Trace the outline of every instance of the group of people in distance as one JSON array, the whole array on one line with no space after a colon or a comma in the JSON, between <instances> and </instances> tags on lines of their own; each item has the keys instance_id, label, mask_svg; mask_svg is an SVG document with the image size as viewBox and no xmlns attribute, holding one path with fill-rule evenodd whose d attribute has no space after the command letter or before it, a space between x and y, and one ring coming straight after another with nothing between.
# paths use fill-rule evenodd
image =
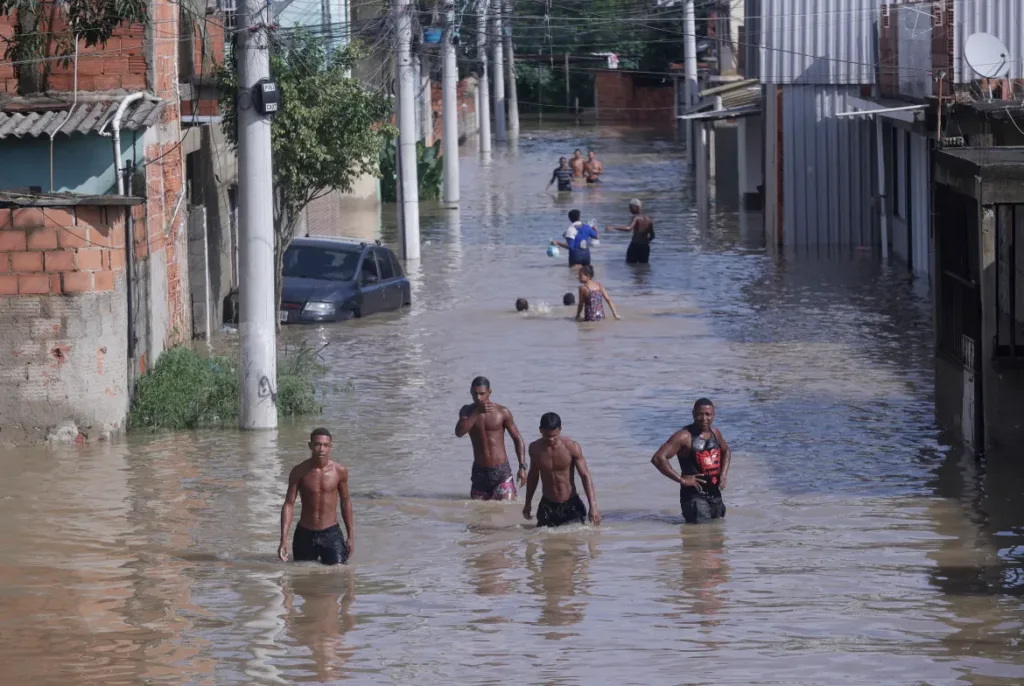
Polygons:
<instances>
[{"instance_id":1,"label":"group of people in distance","mask_svg":"<svg viewBox=\"0 0 1024 686\"><path fill-rule=\"evenodd\" d=\"M471 402L460 409L455 430L456 437L470 436L474 458L470 479L471 500L511 501L517 498L516 482L527 489L522 514L527 521L533 518L532 503L539 482L542 495L536 511L537 526L552 527L589 522L596 526L601 523L594 483L580 444L562 434L561 418L554 411L541 415L539 426L540 437L527 446L507 408L492 401L490 381L481 375L470 383ZM346 563L354 551L355 532L347 468L330 459L332 439L328 430L318 427L310 436L311 457L292 468L281 514L281 534L278 555L282 561L288 561L287 534L291 525L296 497L301 498L302 512L292 538L292 558L297 561L317 561L329 565ZM686 523L704 523L726 516L722 493L726 486L731 459L730 448L719 430L713 426L716 410L710 399L701 398L694 404L691 423L673 434L657 451L650 461L661 474L680 485L680 509ZM505 433L512 438L518 462L518 472L514 476L505 447ZM575 476L578 472L588 502L585 506L577 491ZM348 540L336 520L339 501ZM674 456L680 461L678 473L670 462Z\"/></svg>"},{"instance_id":2,"label":"group of people in distance","mask_svg":"<svg viewBox=\"0 0 1024 686\"><path fill-rule=\"evenodd\" d=\"M603 164L597 159L596 154L593 150L589 151L585 160L580 149L576 149L570 161L564 157L559 158L559 165L554 171L547 188L557 182L557 191L571 191L573 182L592 184L600 183L600 177L603 172Z\"/></svg>"}]
</instances>

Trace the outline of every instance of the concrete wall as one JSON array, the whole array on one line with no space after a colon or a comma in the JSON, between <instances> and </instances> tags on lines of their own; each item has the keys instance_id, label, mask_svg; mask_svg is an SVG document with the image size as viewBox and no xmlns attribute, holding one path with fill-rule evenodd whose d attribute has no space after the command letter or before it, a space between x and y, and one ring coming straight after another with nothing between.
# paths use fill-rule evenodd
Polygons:
<instances>
[{"instance_id":1,"label":"concrete wall","mask_svg":"<svg viewBox=\"0 0 1024 686\"><path fill-rule=\"evenodd\" d=\"M307 205L302 224L297 229L298 236L304 234L354 238L372 241L379 237L380 221L379 181L376 177L365 175L358 179L350 193L331 192Z\"/></svg>"},{"instance_id":2,"label":"concrete wall","mask_svg":"<svg viewBox=\"0 0 1024 686\"><path fill-rule=\"evenodd\" d=\"M43 438L61 422L71 420L92 439L118 429L128 408L127 309L124 238L124 216L122 208L80 208L0 210L0 358L5 361L0 370L4 393L0 395L0 442L18 442Z\"/></svg>"},{"instance_id":3,"label":"concrete wall","mask_svg":"<svg viewBox=\"0 0 1024 686\"><path fill-rule=\"evenodd\" d=\"M59 133L54 139L53 162L54 191L98 195L111 193L116 187L112 139L96 135L75 134L70 136ZM14 137L2 140L3 162L0 166L0 189L37 186L44 192L50 191L50 142L48 137L19 139ZM134 146L132 132L123 132L121 143L122 164L142 162L143 148L139 138Z\"/></svg>"}]
</instances>

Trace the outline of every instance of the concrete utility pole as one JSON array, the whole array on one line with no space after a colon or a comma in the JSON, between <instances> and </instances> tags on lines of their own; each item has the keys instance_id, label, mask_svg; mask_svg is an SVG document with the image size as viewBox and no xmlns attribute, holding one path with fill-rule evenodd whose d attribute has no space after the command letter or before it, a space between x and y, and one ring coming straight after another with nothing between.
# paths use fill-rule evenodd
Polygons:
<instances>
[{"instance_id":1,"label":"concrete utility pole","mask_svg":"<svg viewBox=\"0 0 1024 686\"><path fill-rule=\"evenodd\" d=\"M275 246L271 134L271 120L259 112L254 101L259 82L270 77L267 26L269 22L269 4L258 0L241 0L238 4L238 14L244 28L239 34L241 54L238 64L240 91L237 107L238 130L239 208L239 280L240 386L241 400L240 429L275 429L277 425L276 327L277 323L274 250Z\"/></svg>"},{"instance_id":2,"label":"concrete utility pole","mask_svg":"<svg viewBox=\"0 0 1024 686\"><path fill-rule=\"evenodd\" d=\"M478 13L477 20L477 27L478 31L477 42L480 73L478 88L480 94L478 115L479 123L480 153L490 153L491 149L490 116L490 102L487 45L487 20L489 5L489 0L478 0L477 9Z\"/></svg>"},{"instance_id":3,"label":"concrete utility pole","mask_svg":"<svg viewBox=\"0 0 1024 686\"><path fill-rule=\"evenodd\" d=\"M404 260L418 260L420 256L417 163L416 141L415 88L413 62L411 52L412 26L410 0L396 0L395 5L398 44L396 66L399 86L398 111L399 138L401 206Z\"/></svg>"},{"instance_id":4,"label":"concrete utility pole","mask_svg":"<svg viewBox=\"0 0 1024 686\"><path fill-rule=\"evenodd\" d=\"M460 198L459 186L458 117L457 89L458 75L455 41L455 0L445 0L445 28L442 47L442 73L443 163L444 178L443 199L447 205L458 205Z\"/></svg>"},{"instance_id":5,"label":"concrete utility pole","mask_svg":"<svg viewBox=\"0 0 1024 686\"><path fill-rule=\"evenodd\" d=\"M684 52L686 87L686 103L688 108L692 108L698 101L696 39L695 2L691 0L686 0L684 16ZM696 144L694 133L694 126L691 121L687 120L686 127L687 147L690 160L691 168L695 166L697 161L695 152Z\"/></svg>"},{"instance_id":6,"label":"concrete utility pole","mask_svg":"<svg viewBox=\"0 0 1024 686\"><path fill-rule=\"evenodd\" d=\"M433 131L434 133L432 98L431 68L430 56L424 55L419 58L420 78L418 83L421 106L420 110L422 134L422 139L427 146L431 146L433 142Z\"/></svg>"},{"instance_id":7,"label":"concrete utility pole","mask_svg":"<svg viewBox=\"0 0 1024 686\"><path fill-rule=\"evenodd\" d=\"M504 45L502 26L502 13L501 0L495 0L497 5L493 17L493 70L495 133L496 141L503 142L507 140L506 129L505 102L505 82L504 61L503 57Z\"/></svg>"},{"instance_id":8,"label":"concrete utility pole","mask_svg":"<svg viewBox=\"0 0 1024 686\"><path fill-rule=\"evenodd\" d=\"M520 128L519 121L517 85L511 30L511 0L502 0L502 8L504 16L503 29L503 39L505 55L507 76L508 133L510 138L518 138Z\"/></svg>"}]
</instances>

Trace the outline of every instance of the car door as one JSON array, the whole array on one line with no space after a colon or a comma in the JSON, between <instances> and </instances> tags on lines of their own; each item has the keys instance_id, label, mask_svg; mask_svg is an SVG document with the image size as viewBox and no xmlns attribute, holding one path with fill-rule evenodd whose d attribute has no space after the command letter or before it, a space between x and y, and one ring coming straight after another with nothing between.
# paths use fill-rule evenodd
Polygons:
<instances>
[{"instance_id":1,"label":"car door","mask_svg":"<svg viewBox=\"0 0 1024 686\"><path fill-rule=\"evenodd\" d=\"M366 250L363 255L363 259L359 270L358 281L360 292L360 316L368 316L384 310L384 286L381 282L380 274L373 250Z\"/></svg>"},{"instance_id":2,"label":"car door","mask_svg":"<svg viewBox=\"0 0 1024 686\"><path fill-rule=\"evenodd\" d=\"M383 296L383 311L390 311L399 309L402 305L402 295L399 282L394 270L394 266L390 258L389 251L385 248L379 247L374 249L380 274Z\"/></svg>"},{"instance_id":3,"label":"car door","mask_svg":"<svg viewBox=\"0 0 1024 686\"><path fill-rule=\"evenodd\" d=\"M395 290L399 295L402 307L406 306L411 304L411 287L398 258L394 252L389 249L387 251L393 265L396 278L395 286Z\"/></svg>"}]
</instances>

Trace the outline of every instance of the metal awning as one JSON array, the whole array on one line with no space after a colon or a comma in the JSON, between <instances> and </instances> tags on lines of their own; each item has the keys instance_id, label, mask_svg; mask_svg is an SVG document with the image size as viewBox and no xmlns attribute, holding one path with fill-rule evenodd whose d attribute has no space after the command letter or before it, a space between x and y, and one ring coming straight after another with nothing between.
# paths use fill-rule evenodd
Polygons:
<instances>
[{"instance_id":1,"label":"metal awning","mask_svg":"<svg viewBox=\"0 0 1024 686\"><path fill-rule=\"evenodd\" d=\"M724 120L742 117L753 116L761 113L761 103L745 105L735 107L709 111L697 112L690 114L679 115L676 119L689 121L696 120Z\"/></svg>"}]
</instances>

